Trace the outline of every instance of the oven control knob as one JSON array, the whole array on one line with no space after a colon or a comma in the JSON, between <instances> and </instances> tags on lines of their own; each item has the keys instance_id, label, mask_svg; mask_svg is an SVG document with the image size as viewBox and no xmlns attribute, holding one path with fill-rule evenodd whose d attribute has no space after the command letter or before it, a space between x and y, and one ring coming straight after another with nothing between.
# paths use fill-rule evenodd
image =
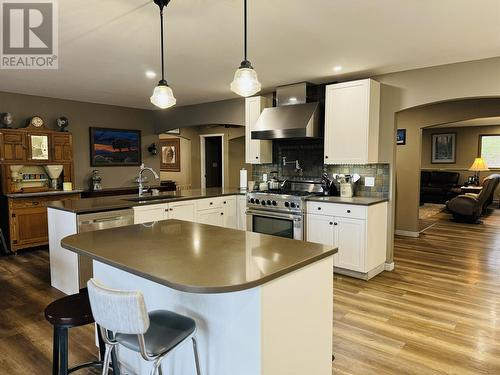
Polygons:
<instances>
[{"instance_id":1,"label":"oven control knob","mask_svg":"<svg viewBox=\"0 0 500 375\"><path fill-rule=\"evenodd\" d=\"M250 200L250 204L251 202L252 204L255 203L255 199L253 198L251 198Z\"/></svg>"},{"instance_id":2,"label":"oven control knob","mask_svg":"<svg viewBox=\"0 0 500 375\"><path fill-rule=\"evenodd\" d=\"M260 203L264 206L266 205L266 202L264 200Z\"/></svg>"},{"instance_id":3,"label":"oven control knob","mask_svg":"<svg viewBox=\"0 0 500 375\"><path fill-rule=\"evenodd\" d=\"M277 206L277 202L274 200L271 202L273 206Z\"/></svg>"},{"instance_id":4,"label":"oven control knob","mask_svg":"<svg viewBox=\"0 0 500 375\"><path fill-rule=\"evenodd\" d=\"M292 202L290 205L291 208L295 208L296 204Z\"/></svg>"},{"instance_id":5,"label":"oven control knob","mask_svg":"<svg viewBox=\"0 0 500 375\"><path fill-rule=\"evenodd\" d=\"M284 204L286 208L287 206L287 209L290 205L289 202L285 202Z\"/></svg>"},{"instance_id":6,"label":"oven control knob","mask_svg":"<svg viewBox=\"0 0 500 375\"><path fill-rule=\"evenodd\" d=\"M267 200L266 204L269 205L271 205L273 203L269 200Z\"/></svg>"},{"instance_id":7,"label":"oven control knob","mask_svg":"<svg viewBox=\"0 0 500 375\"><path fill-rule=\"evenodd\" d=\"M260 200L259 199L255 199L255 203L258 204L260 203Z\"/></svg>"}]
</instances>

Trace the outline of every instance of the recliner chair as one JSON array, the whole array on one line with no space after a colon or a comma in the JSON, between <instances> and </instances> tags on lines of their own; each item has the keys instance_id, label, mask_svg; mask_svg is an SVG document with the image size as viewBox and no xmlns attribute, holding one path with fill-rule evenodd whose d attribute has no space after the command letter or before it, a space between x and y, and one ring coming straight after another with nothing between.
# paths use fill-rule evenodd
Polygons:
<instances>
[{"instance_id":1,"label":"recliner chair","mask_svg":"<svg viewBox=\"0 0 500 375\"><path fill-rule=\"evenodd\" d=\"M478 218L486 212L487 208L492 202L495 191L500 182L500 174L492 174L484 179L482 183L483 188L479 194L472 194L468 193L463 195L460 195L448 201L446 204L447 209L451 212L456 220L477 222Z\"/></svg>"}]
</instances>

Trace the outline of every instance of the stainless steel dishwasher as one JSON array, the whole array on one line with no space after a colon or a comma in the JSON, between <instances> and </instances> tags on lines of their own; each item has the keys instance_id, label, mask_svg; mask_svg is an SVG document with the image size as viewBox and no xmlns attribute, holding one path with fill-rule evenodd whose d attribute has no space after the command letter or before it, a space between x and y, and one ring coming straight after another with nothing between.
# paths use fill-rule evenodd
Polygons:
<instances>
[{"instance_id":1,"label":"stainless steel dishwasher","mask_svg":"<svg viewBox=\"0 0 500 375\"><path fill-rule=\"evenodd\" d=\"M123 210L117 210L93 213L77 215L78 233L81 233L93 231L113 228L130 225L134 225L134 213L133 209L127 209ZM79 264L79 282L80 288L86 287L86 283L93 275L92 258L80 255L78 260Z\"/></svg>"}]
</instances>

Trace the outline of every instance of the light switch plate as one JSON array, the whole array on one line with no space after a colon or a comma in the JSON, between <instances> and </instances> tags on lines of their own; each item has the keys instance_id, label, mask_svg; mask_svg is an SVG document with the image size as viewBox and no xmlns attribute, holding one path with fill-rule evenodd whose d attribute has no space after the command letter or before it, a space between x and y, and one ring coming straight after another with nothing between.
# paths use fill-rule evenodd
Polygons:
<instances>
[{"instance_id":1,"label":"light switch plate","mask_svg":"<svg viewBox=\"0 0 500 375\"><path fill-rule=\"evenodd\" d=\"M365 177L364 182L365 186L368 187L374 187L375 185L375 177Z\"/></svg>"}]
</instances>

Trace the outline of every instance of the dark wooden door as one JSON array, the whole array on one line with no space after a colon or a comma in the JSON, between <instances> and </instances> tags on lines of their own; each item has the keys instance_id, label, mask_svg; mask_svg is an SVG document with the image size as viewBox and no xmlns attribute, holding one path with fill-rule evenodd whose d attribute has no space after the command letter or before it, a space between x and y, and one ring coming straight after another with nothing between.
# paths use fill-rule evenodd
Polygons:
<instances>
[{"instance_id":1,"label":"dark wooden door","mask_svg":"<svg viewBox=\"0 0 500 375\"><path fill-rule=\"evenodd\" d=\"M212 137L205 137L205 166L206 186L207 188L214 187L222 187L222 137L218 136Z\"/></svg>"}]
</instances>

